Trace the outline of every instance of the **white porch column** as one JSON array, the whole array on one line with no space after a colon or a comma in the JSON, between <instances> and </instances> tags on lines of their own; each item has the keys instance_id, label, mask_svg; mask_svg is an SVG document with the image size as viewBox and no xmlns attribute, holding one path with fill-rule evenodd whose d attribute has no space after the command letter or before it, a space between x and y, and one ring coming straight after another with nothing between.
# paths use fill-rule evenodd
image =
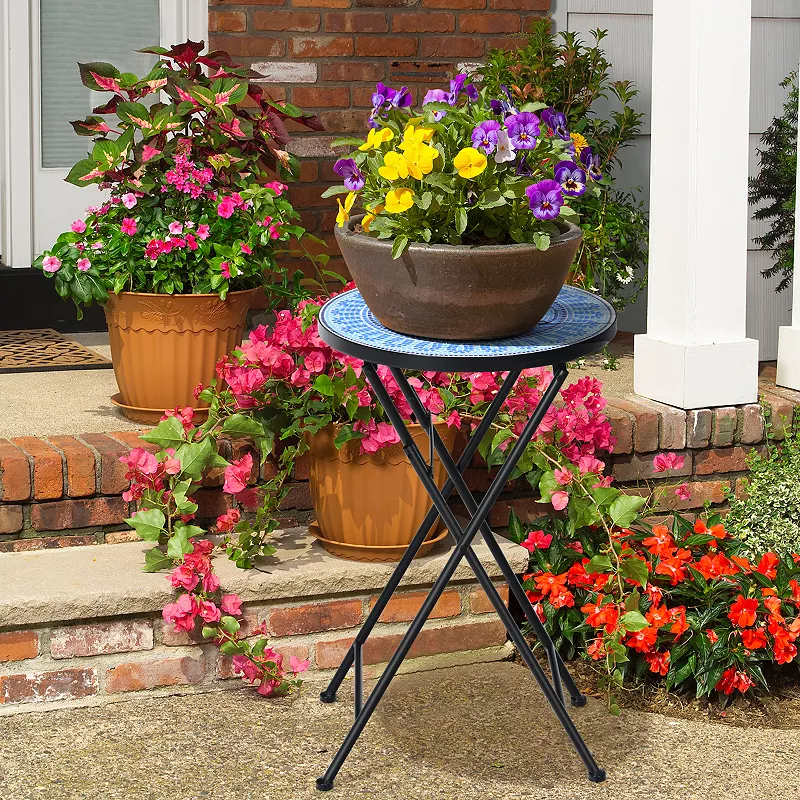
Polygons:
<instances>
[{"instance_id":1,"label":"white porch column","mask_svg":"<svg viewBox=\"0 0 800 800\"><path fill-rule=\"evenodd\" d=\"M710 2L705 0L653 0L653 52L651 166L650 242L647 334L635 336L634 389L641 395L685 409L754 402L757 398L758 342L745 336L751 1Z\"/></svg>"},{"instance_id":2,"label":"white porch column","mask_svg":"<svg viewBox=\"0 0 800 800\"><path fill-rule=\"evenodd\" d=\"M795 226L794 255L795 273L793 277L792 316L792 325L779 327L777 373L776 384L800 391L800 278L797 273L800 269L800 217L796 213ZM800 196L800 161L798 161L797 188L797 196Z\"/></svg>"}]
</instances>

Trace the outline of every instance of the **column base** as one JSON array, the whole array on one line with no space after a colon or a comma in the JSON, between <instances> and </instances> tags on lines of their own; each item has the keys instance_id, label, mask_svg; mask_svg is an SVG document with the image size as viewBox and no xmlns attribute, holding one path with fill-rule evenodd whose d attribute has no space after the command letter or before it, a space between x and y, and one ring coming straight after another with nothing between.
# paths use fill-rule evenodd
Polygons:
<instances>
[{"instance_id":1,"label":"column base","mask_svg":"<svg viewBox=\"0 0 800 800\"><path fill-rule=\"evenodd\" d=\"M779 330L776 384L800 391L800 328L789 326L780 326Z\"/></svg>"},{"instance_id":2,"label":"column base","mask_svg":"<svg viewBox=\"0 0 800 800\"><path fill-rule=\"evenodd\" d=\"M634 337L634 389L637 394L683 409L691 409L754 403L758 395L758 340L750 339L734 342L687 345L665 341L643 334Z\"/></svg>"}]
</instances>

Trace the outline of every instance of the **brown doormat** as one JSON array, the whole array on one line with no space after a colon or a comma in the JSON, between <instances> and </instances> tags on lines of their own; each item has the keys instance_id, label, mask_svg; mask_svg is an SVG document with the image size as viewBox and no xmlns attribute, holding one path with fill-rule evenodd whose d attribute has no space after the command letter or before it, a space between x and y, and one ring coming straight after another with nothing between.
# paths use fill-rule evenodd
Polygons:
<instances>
[{"instance_id":1,"label":"brown doormat","mask_svg":"<svg viewBox=\"0 0 800 800\"><path fill-rule=\"evenodd\" d=\"M113 367L111 361L78 343L67 339L54 329L33 329L0 331L0 374L8 373L89 369L105 369Z\"/></svg>"}]
</instances>

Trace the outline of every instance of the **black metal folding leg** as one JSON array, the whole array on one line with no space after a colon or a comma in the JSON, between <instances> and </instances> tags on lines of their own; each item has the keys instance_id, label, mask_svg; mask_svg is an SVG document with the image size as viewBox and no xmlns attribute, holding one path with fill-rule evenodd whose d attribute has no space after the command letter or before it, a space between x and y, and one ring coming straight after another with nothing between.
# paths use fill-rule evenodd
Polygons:
<instances>
[{"instance_id":1,"label":"black metal folding leg","mask_svg":"<svg viewBox=\"0 0 800 800\"><path fill-rule=\"evenodd\" d=\"M557 367L555 376L480 503L476 503L463 480L463 473L519 375L519 370L511 371L456 465L434 428L430 428L431 450L436 449L449 476L444 489L440 490L377 373L375 365L367 362L364 371L378 399L398 433L407 456L433 502L433 506L417 533L332 681L320 698L330 703L352 663L356 664L356 715L354 723L326 772L315 784L322 791L333 789L333 781L462 559L467 560L553 710L588 769L590 780L597 782L605 780L605 772L598 766L565 709L561 680L565 681L574 704L581 704L582 698L496 541L486 521L490 511L566 377L564 364ZM361 648L436 518L440 515L456 541L456 546L373 690L362 705ZM472 541L480 529L512 591L520 603L546 650L550 664L553 683L548 679L485 570L471 548ZM393 374L421 424L428 420L424 409L402 373L394 368ZM472 517L464 531L447 504L447 497L455 487Z\"/></svg>"}]
</instances>

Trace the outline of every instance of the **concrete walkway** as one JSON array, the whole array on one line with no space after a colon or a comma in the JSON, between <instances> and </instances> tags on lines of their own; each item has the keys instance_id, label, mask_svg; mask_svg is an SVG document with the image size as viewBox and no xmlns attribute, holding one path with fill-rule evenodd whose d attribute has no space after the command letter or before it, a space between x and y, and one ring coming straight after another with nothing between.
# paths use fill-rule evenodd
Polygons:
<instances>
[{"instance_id":1,"label":"concrete walkway","mask_svg":"<svg viewBox=\"0 0 800 800\"><path fill-rule=\"evenodd\" d=\"M708 800L748 798L793 800L800 795L798 731L748 730L688 722L633 711L613 718L597 700L574 712L576 723L610 776L603 785L589 784L580 762L524 668L503 662L398 677L341 773L331 798L384 800ZM249 691L130 701L111 706L0 718L0 796L5 800L117 800L193 800L198 797L233 800L308 800L323 797L313 789L313 779L323 772L349 725L352 706L344 702L327 707L316 700L316 688L308 684L299 697L267 702Z\"/></svg>"}]
</instances>

